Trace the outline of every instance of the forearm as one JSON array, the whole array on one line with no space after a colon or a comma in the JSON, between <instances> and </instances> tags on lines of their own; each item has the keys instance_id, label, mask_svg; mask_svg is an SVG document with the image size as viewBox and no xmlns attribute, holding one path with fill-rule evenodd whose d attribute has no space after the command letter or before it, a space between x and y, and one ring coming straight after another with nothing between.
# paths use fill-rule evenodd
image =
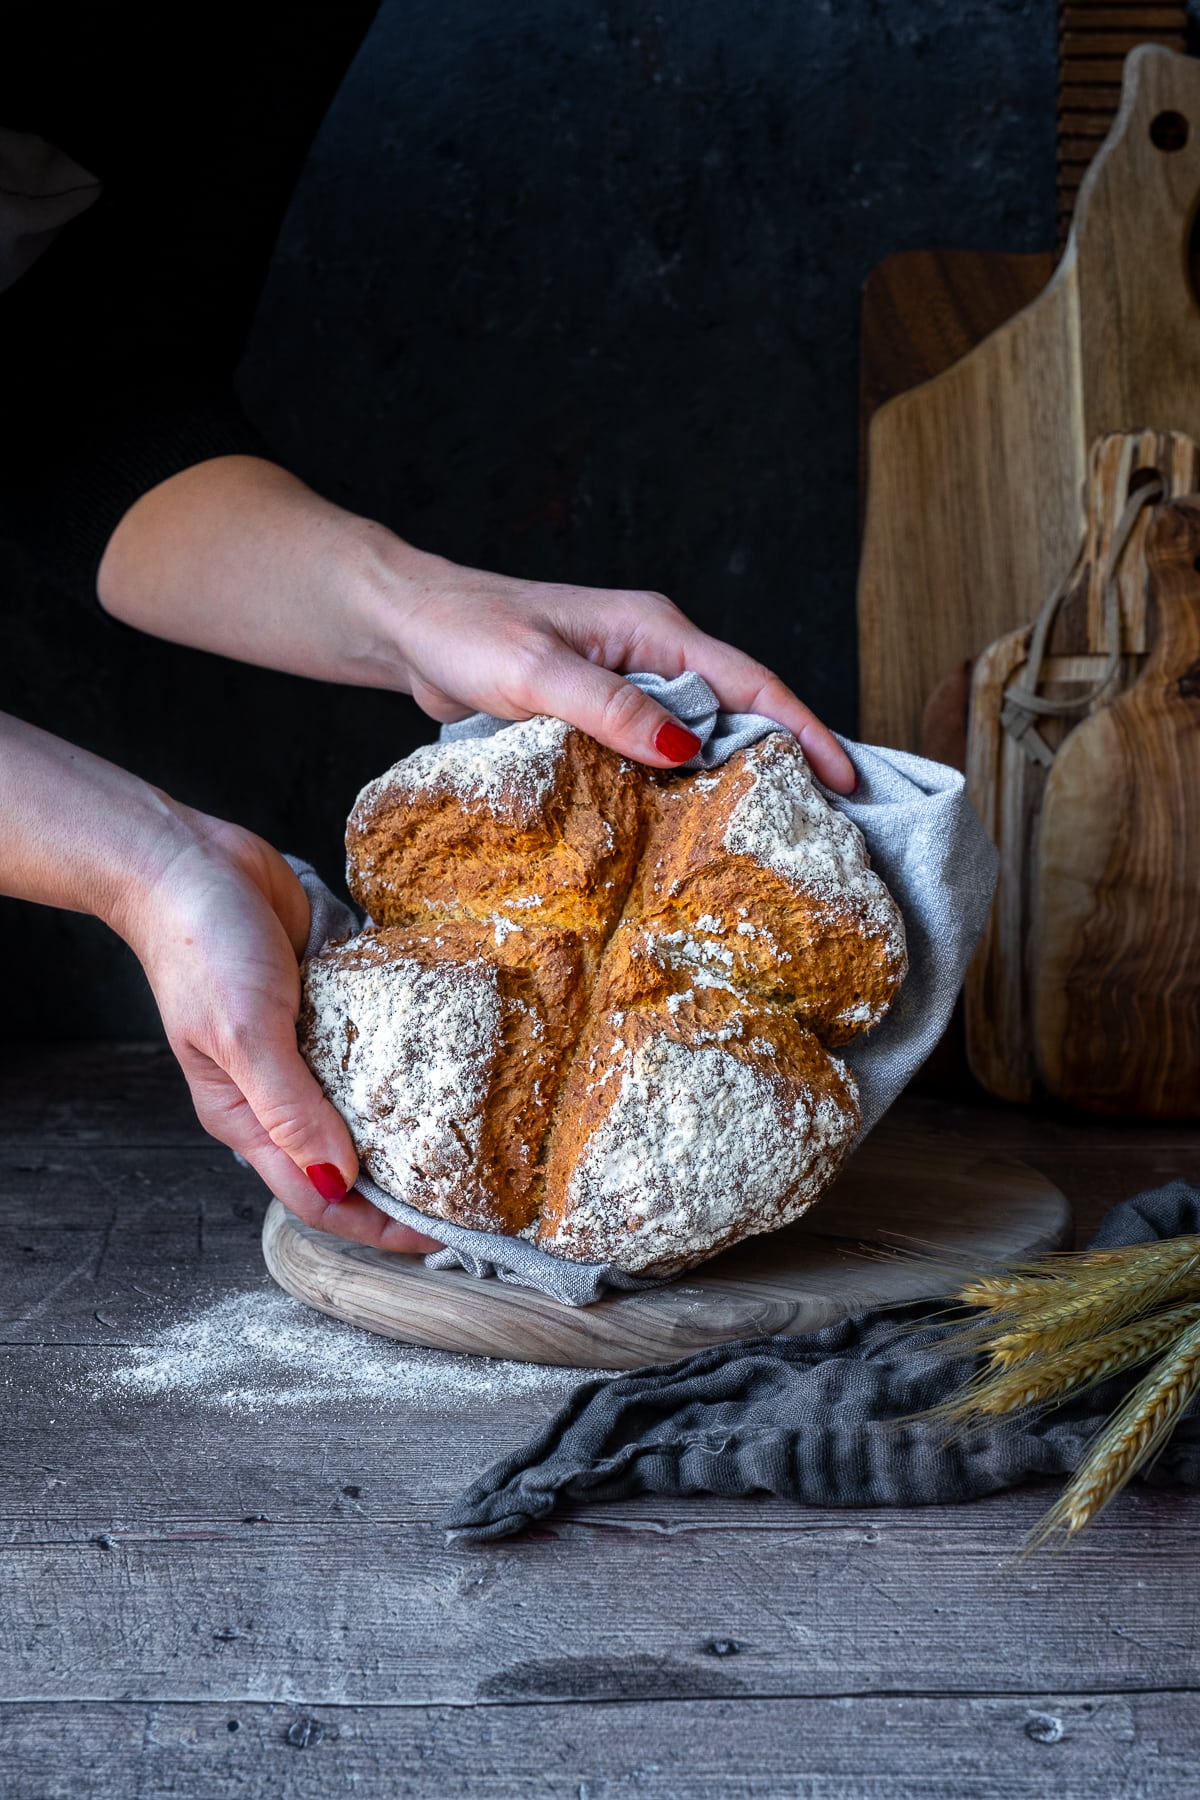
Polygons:
<instances>
[{"instance_id":1,"label":"forearm","mask_svg":"<svg viewBox=\"0 0 1200 1800\"><path fill-rule=\"evenodd\" d=\"M230 455L200 463L153 488L128 510L110 540L99 570L98 597L111 616L154 636L295 674L350 685L397 687L405 683L397 651L395 607L401 592L416 592L434 571L447 565L410 547L385 527L329 503L284 469L263 459Z\"/></svg>"},{"instance_id":2,"label":"forearm","mask_svg":"<svg viewBox=\"0 0 1200 1800\"><path fill-rule=\"evenodd\" d=\"M131 898L157 880L178 849L195 841L198 816L144 781L33 726L0 713L0 891L7 895L98 916L125 935Z\"/></svg>"},{"instance_id":3,"label":"forearm","mask_svg":"<svg viewBox=\"0 0 1200 1800\"><path fill-rule=\"evenodd\" d=\"M662 594L525 581L460 566L413 548L384 526L336 507L267 459L223 455L193 466L154 487L128 509L109 540L99 573L100 604L124 623L180 643L323 681L408 691L429 716L446 723L478 709L510 720L547 712L583 729L617 752L657 767L677 766L699 752L699 739L622 676L633 669L676 675L688 668L705 678L725 711L763 713L797 736L820 779L842 792L853 791L856 772L831 734L767 667L700 631Z\"/></svg>"}]
</instances>

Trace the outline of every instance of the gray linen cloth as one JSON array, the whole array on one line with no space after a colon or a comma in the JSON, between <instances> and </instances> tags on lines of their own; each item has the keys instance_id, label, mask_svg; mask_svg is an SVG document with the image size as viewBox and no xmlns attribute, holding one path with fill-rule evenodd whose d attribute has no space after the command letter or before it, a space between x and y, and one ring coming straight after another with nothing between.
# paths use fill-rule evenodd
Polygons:
<instances>
[{"instance_id":1,"label":"gray linen cloth","mask_svg":"<svg viewBox=\"0 0 1200 1800\"><path fill-rule=\"evenodd\" d=\"M807 1336L742 1338L669 1365L583 1383L537 1436L498 1463L458 1496L443 1521L452 1538L469 1544L504 1537L541 1523L570 1501L594 1504L640 1494L742 1496L764 1492L819 1506L921 1505L969 1500L1037 1478L1074 1471L1089 1441L1144 1369L1124 1373L1051 1411L988 1424L950 1443L943 1425L911 1421L909 1416L949 1399L963 1387L972 1365L937 1348L952 1326L942 1323L919 1329L933 1309L924 1302L901 1309L879 1309L848 1318ZM1200 1188L1177 1181L1116 1206L1091 1242L1099 1249L1200 1232ZM1200 1414L1191 1409L1143 1480L1200 1485Z\"/></svg>"},{"instance_id":2,"label":"gray linen cloth","mask_svg":"<svg viewBox=\"0 0 1200 1800\"><path fill-rule=\"evenodd\" d=\"M862 1115L861 1140L888 1108L940 1038L989 908L998 864L996 852L966 794L964 778L955 770L902 752L864 746L839 738L860 776L857 791L848 799L818 785L828 801L861 829L873 864L904 914L910 970L891 1013L875 1029L839 1051L858 1082ZM537 1289L568 1305L587 1305L613 1290L635 1290L660 1284L604 1264L570 1263L520 1239L451 1225L394 1198L361 1173L356 1189L391 1216L443 1241L446 1248L425 1258L431 1269L459 1269ZM672 680L654 674L633 674L627 678L650 693L702 739L701 751L684 768L718 767L734 753L780 727L760 715L723 713L708 683L690 672ZM309 866L289 857L309 895L313 913L305 955L315 954L327 940L359 929L358 915L334 897ZM490 735L509 723L482 713L441 729L443 741Z\"/></svg>"}]
</instances>

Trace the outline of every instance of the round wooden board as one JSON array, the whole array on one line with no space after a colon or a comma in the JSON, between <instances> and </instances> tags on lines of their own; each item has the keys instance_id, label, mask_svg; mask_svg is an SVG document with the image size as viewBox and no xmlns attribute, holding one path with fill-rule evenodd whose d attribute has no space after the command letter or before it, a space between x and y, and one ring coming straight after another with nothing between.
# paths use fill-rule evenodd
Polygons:
<instances>
[{"instance_id":1,"label":"round wooden board","mask_svg":"<svg viewBox=\"0 0 1200 1800\"><path fill-rule=\"evenodd\" d=\"M266 1268L287 1292L329 1315L394 1339L473 1354L547 1364L615 1369L676 1360L710 1345L749 1335L806 1333L856 1310L944 1293L946 1274L909 1257L877 1260L871 1250L940 1248L973 1266L1042 1253L1070 1242L1071 1216L1067 1200L1053 1183L1025 1163L981 1152L966 1138L890 1126L886 1120L864 1144L832 1189L797 1225L743 1243L668 1285L574 1309L530 1290L453 1271L429 1271L421 1259L377 1251L313 1230L273 1201L263 1227Z\"/></svg>"}]
</instances>

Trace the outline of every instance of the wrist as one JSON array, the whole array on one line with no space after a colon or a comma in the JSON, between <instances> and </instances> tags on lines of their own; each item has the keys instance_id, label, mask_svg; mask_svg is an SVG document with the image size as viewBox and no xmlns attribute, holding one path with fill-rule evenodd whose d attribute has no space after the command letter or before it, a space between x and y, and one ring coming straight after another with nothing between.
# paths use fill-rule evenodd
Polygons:
<instances>
[{"instance_id":1,"label":"wrist","mask_svg":"<svg viewBox=\"0 0 1200 1800\"><path fill-rule=\"evenodd\" d=\"M145 783L141 792L130 795L104 848L103 866L88 884L93 903L88 907L139 953L157 909L156 901L165 891L169 871L179 859L208 849L203 816Z\"/></svg>"},{"instance_id":2,"label":"wrist","mask_svg":"<svg viewBox=\"0 0 1200 1800\"><path fill-rule=\"evenodd\" d=\"M194 835L199 817L145 781L28 723L0 714L0 891L17 898L94 915L121 931L133 894L151 884L183 843Z\"/></svg>"},{"instance_id":3,"label":"wrist","mask_svg":"<svg viewBox=\"0 0 1200 1800\"><path fill-rule=\"evenodd\" d=\"M450 584L456 566L446 558L416 548L383 525L365 518L355 518L345 540L339 580L349 598L349 609L357 625L357 657L354 672L341 677L357 683L412 692L412 646L423 615Z\"/></svg>"},{"instance_id":4,"label":"wrist","mask_svg":"<svg viewBox=\"0 0 1200 1800\"><path fill-rule=\"evenodd\" d=\"M226 455L194 466L157 485L131 507L112 536L100 568L98 592L105 610L128 625L176 642L312 678L351 685L407 688L409 682L404 643L407 620L423 596L453 565L413 548L386 527L325 500L288 472L259 458Z\"/></svg>"}]
</instances>

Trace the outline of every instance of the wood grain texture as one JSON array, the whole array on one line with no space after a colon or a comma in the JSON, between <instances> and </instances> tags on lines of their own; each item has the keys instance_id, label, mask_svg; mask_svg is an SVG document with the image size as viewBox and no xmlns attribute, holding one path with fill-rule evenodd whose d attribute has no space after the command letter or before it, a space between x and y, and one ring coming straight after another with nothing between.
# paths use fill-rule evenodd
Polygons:
<instances>
[{"instance_id":1,"label":"wood grain texture","mask_svg":"<svg viewBox=\"0 0 1200 1800\"><path fill-rule=\"evenodd\" d=\"M456 1490L543 1425L575 1377L530 1393L468 1384L430 1409L337 1393L239 1410L205 1387L119 1388L111 1373L220 1295L271 1293L257 1246L264 1190L183 1113L186 1093L167 1051L28 1046L0 1062L0 1404L0 1790L19 1800L283 1800L325 1795L663 1800L1002 1800L1123 1794L1145 1800L1191 1800L1200 1680L1200 1623L1187 1574L1200 1552L1195 1496L1133 1488L1069 1555L1017 1566L1011 1553L1047 1503L1044 1488L941 1509L805 1509L769 1498L651 1498L573 1509L533 1536L478 1549L447 1545L438 1520ZM1113 1199L1197 1168L1200 1127L1073 1120L1061 1113L908 1096L891 1120L915 1141L970 1135L979 1153L1031 1158L1074 1196L1089 1225Z\"/></svg>"},{"instance_id":2,"label":"wood grain texture","mask_svg":"<svg viewBox=\"0 0 1200 1800\"><path fill-rule=\"evenodd\" d=\"M1026 669L1031 630L1026 627L1003 636L976 657L972 672L967 767L969 792L1001 854L995 901L964 985L967 1052L972 1072L988 1091L1012 1102L1030 1099L1037 1079L1031 988L1038 955L1033 926L1041 820L1047 773L1001 725L1005 689ZM1078 557L1062 588L1038 691L1050 698L1070 699L1086 692L1103 674L1108 645L1103 594L1113 533L1128 496L1153 471L1161 475L1170 496L1188 495L1200 487L1200 452L1192 438L1180 433L1143 431L1108 434L1091 447L1086 490L1086 532ZM1035 722L1043 739L1057 752L1084 718L1095 715L1138 678L1147 661L1149 573L1145 552L1149 509L1137 521L1116 575L1121 658L1115 677L1083 714ZM1056 831L1073 841L1078 831L1069 812L1059 814Z\"/></svg>"},{"instance_id":3,"label":"wood grain texture","mask_svg":"<svg viewBox=\"0 0 1200 1800\"><path fill-rule=\"evenodd\" d=\"M1050 253L1015 254L921 249L894 253L872 268L864 282L861 313L859 411L859 491L861 528L869 489L869 426L877 410L891 399L941 374L1027 305L1041 292L1051 277L1057 257Z\"/></svg>"},{"instance_id":4,"label":"wood grain texture","mask_svg":"<svg viewBox=\"0 0 1200 1800\"><path fill-rule=\"evenodd\" d=\"M832 1189L796 1225L743 1243L660 1289L609 1297L591 1306L574 1309L527 1289L451 1271L429 1270L420 1259L394 1256L311 1230L274 1202L263 1225L263 1253L270 1273L288 1292L329 1315L400 1340L507 1359L584 1367L629 1368L675 1360L712 1344L763 1333L797 1334L818 1328L852 1311L942 1292L943 1273L911 1258L869 1261L867 1253L918 1241L982 1263L1059 1248L1070 1239L1070 1209L1056 1186L1025 1163L984 1155L967 1139L915 1137L884 1121L866 1141Z\"/></svg>"},{"instance_id":5,"label":"wood grain texture","mask_svg":"<svg viewBox=\"0 0 1200 1800\"><path fill-rule=\"evenodd\" d=\"M634 1695L611 1706L521 1704L470 1711L388 1705L145 1704L26 1705L0 1711L0 1751L29 1774L28 1800L109 1800L121 1793L148 1800L189 1794L213 1800L324 1800L345 1794L363 1800L449 1800L467 1794L484 1800L672 1800L701 1795L716 1800L912 1800L1089 1800L1119 1794L1138 1800L1191 1800L1195 1771L1185 1747L1200 1729L1200 1707L1193 1695L1095 1695L1047 1692L1009 1700L906 1695L809 1701L748 1696L659 1704Z\"/></svg>"},{"instance_id":6,"label":"wood grain texture","mask_svg":"<svg viewBox=\"0 0 1200 1800\"><path fill-rule=\"evenodd\" d=\"M868 454L871 473L859 583L862 736L915 750L926 698L946 670L1031 617L1068 574L1083 534L1082 490L1088 447L1102 433L1148 425L1200 435L1200 387L1191 376L1200 355L1200 315L1188 272L1187 245L1200 177L1200 64L1150 44L1129 56L1118 120L1086 175L1068 248L1049 285L1031 304L941 375L881 407L872 419ZM1150 127L1164 110L1190 116L1198 125L1178 151L1156 149Z\"/></svg>"},{"instance_id":7,"label":"wood grain texture","mask_svg":"<svg viewBox=\"0 0 1200 1800\"><path fill-rule=\"evenodd\" d=\"M1161 0L1059 0L1057 209L1060 249L1065 244L1082 179L1097 143L1109 130L1119 105L1122 66L1126 57L1138 44L1152 42L1183 54L1188 48L1187 5L1180 3L1168 4Z\"/></svg>"},{"instance_id":8,"label":"wood grain texture","mask_svg":"<svg viewBox=\"0 0 1200 1800\"><path fill-rule=\"evenodd\" d=\"M1077 727L1059 751L1046 783L1039 830L1033 927L1033 1010L1038 1072L1055 1095L1091 1110L1170 1117L1195 1117L1200 1105L1200 501L1166 504L1156 510L1146 545L1157 621L1154 645L1138 681L1116 700Z\"/></svg>"},{"instance_id":9,"label":"wood grain texture","mask_svg":"<svg viewBox=\"0 0 1200 1800\"><path fill-rule=\"evenodd\" d=\"M58 1518L56 1531L9 1525L0 1566L0 1685L10 1701L233 1701L474 1706L543 1702L613 1704L636 1694L656 1703L769 1693L801 1697L906 1693L1019 1696L1057 1688L1082 1693L1197 1688L1198 1624L1181 1576L1199 1553L1194 1495L1136 1490L1066 1571L1012 1567L1013 1554L1055 1490L1051 1484L962 1508L818 1510L768 1498L718 1502L704 1496L573 1507L519 1540L471 1550L447 1545L432 1500L448 1505L460 1462L484 1459L496 1429L473 1415L446 1414L434 1427L401 1413L368 1444L318 1418L286 1453L294 1494L289 1517L253 1518L255 1491L238 1455L245 1421L215 1421L190 1408L177 1423L220 1444L204 1474L204 1500L151 1520L135 1508L140 1475L129 1469L124 1509L116 1517ZM188 1443L148 1418L148 1454L186 1494ZM426 1504L391 1502L390 1481L421 1488ZM442 1469L433 1453L441 1436L454 1441L453 1469ZM357 1479L339 1486L329 1476L349 1459ZM114 1460L93 1431L84 1433L83 1448ZM738 1644L737 1657L714 1656L712 1642ZM357 1507L341 1495L345 1484L362 1488Z\"/></svg>"}]
</instances>

